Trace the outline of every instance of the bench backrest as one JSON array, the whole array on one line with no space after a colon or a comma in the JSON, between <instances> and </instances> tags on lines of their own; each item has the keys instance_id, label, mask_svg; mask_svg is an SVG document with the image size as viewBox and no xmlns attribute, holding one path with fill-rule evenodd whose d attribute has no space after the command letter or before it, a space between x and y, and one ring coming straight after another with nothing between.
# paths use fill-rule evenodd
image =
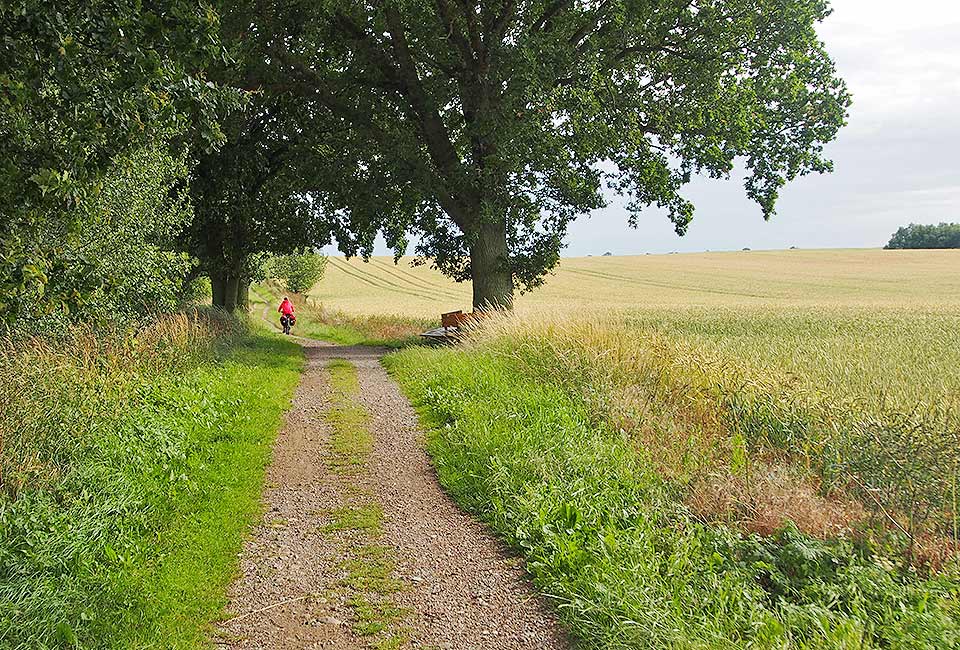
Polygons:
<instances>
[{"instance_id":1,"label":"bench backrest","mask_svg":"<svg viewBox=\"0 0 960 650\"><path fill-rule=\"evenodd\" d=\"M451 312L441 314L441 327L459 327L461 323L467 320L467 315L462 312L462 310Z\"/></svg>"}]
</instances>

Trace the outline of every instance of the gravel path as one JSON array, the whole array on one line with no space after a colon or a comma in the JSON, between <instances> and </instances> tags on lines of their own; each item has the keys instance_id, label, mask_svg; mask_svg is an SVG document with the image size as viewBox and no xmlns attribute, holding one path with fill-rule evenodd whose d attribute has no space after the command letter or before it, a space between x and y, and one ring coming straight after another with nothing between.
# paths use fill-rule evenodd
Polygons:
<instances>
[{"instance_id":1,"label":"gravel path","mask_svg":"<svg viewBox=\"0 0 960 650\"><path fill-rule=\"evenodd\" d=\"M229 620L221 624L215 639L218 647L278 649L321 648L342 649L374 647L378 637L360 637L355 631L349 591L343 588L351 553L367 542L364 530L329 530L334 511L362 499L383 509L382 531L374 540L391 555L392 576L403 584L390 598L403 612L401 623L405 644L391 647L504 650L526 648L557 649L571 647L524 577L521 561L511 556L471 518L460 511L439 486L429 460L418 441L422 434L411 406L378 362L384 351L367 347L339 347L302 339L307 355L307 368L277 440L266 479L263 521L254 529L241 554L241 575L230 591ZM346 359L357 367L360 390L354 400L369 413L368 427L374 436L373 450L360 474L343 475L329 469L329 427L324 418L331 400L325 367L331 359Z\"/></svg>"}]
</instances>

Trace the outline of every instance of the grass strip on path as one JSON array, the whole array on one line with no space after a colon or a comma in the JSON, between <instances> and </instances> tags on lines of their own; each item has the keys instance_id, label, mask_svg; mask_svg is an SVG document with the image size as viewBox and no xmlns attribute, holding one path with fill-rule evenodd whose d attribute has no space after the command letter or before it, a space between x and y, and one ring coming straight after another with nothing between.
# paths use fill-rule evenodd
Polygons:
<instances>
[{"instance_id":1,"label":"grass strip on path","mask_svg":"<svg viewBox=\"0 0 960 650\"><path fill-rule=\"evenodd\" d=\"M331 407L327 414L327 420L331 427L331 445L330 466L337 472L343 474L356 473L362 468L372 449L373 438L367 427L368 413L351 398L359 389L356 367L344 360L337 359L327 364L332 394Z\"/></svg>"},{"instance_id":2,"label":"grass strip on path","mask_svg":"<svg viewBox=\"0 0 960 650\"><path fill-rule=\"evenodd\" d=\"M403 583L394 577L395 565L391 548L376 543L383 530L384 513L381 505L372 501L356 479L363 470L372 451L374 439L368 427L369 415L355 399L360 390L356 366L346 360L334 358L327 366L331 395L327 421L331 428L329 465L346 483L343 492L352 496L349 502L330 513L331 522L322 529L327 533L352 532L345 545L343 567L347 574L341 586L347 591L347 603L354 614L353 631L357 636L367 638L369 647L379 650L388 650L405 647L408 637L401 624L406 612L394 604L391 595L403 588Z\"/></svg>"}]
</instances>

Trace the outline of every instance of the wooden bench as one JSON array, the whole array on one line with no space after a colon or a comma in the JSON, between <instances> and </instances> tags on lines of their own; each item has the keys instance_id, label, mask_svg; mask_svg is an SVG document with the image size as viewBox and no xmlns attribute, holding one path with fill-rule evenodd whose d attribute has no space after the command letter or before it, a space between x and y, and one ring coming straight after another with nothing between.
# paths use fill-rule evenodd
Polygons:
<instances>
[{"instance_id":1,"label":"wooden bench","mask_svg":"<svg viewBox=\"0 0 960 650\"><path fill-rule=\"evenodd\" d=\"M441 314L441 326L427 331L420 334L420 336L429 340L451 342L456 340L462 327L483 317L485 312L475 312L465 313L461 310Z\"/></svg>"},{"instance_id":2,"label":"wooden bench","mask_svg":"<svg viewBox=\"0 0 960 650\"><path fill-rule=\"evenodd\" d=\"M454 327L458 328L467 323L473 315L471 314L466 314L461 310L441 314L441 327L446 328Z\"/></svg>"}]
</instances>

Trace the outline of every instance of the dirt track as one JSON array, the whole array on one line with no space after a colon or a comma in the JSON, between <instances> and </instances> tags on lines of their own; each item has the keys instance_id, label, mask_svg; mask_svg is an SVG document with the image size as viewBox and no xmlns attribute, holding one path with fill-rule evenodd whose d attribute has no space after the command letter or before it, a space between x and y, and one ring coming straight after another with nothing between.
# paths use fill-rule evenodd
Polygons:
<instances>
[{"instance_id":1,"label":"dirt track","mask_svg":"<svg viewBox=\"0 0 960 650\"><path fill-rule=\"evenodd\" d=\"M241 576L231 589L230 620L222 624L214 641L223 648L445 648L458 649L567 648L568 642L525 579L519 559L512 557L473 520L461 512L442 491L418 439L421 435L413 410L378 362L383 351L367 347L338 347L305 340L307 368L274 449L273 460L267 472L263 522L255 528L241 555ZM358 369L359 391L352 399L368 413L367 427L374 437L372 450L359 472L345 475L331 469L330 426L325 418L332 401L325 368L331 359L346 359ZM360 583L380 585L382 594L369 596L386 628L378 632L361 629L364 609L358 609L358 568L374 553L374 565L390 575ZM375 531L338 526L337 513L357 506L383 515Z\"/></svg>"}]
</instances>

